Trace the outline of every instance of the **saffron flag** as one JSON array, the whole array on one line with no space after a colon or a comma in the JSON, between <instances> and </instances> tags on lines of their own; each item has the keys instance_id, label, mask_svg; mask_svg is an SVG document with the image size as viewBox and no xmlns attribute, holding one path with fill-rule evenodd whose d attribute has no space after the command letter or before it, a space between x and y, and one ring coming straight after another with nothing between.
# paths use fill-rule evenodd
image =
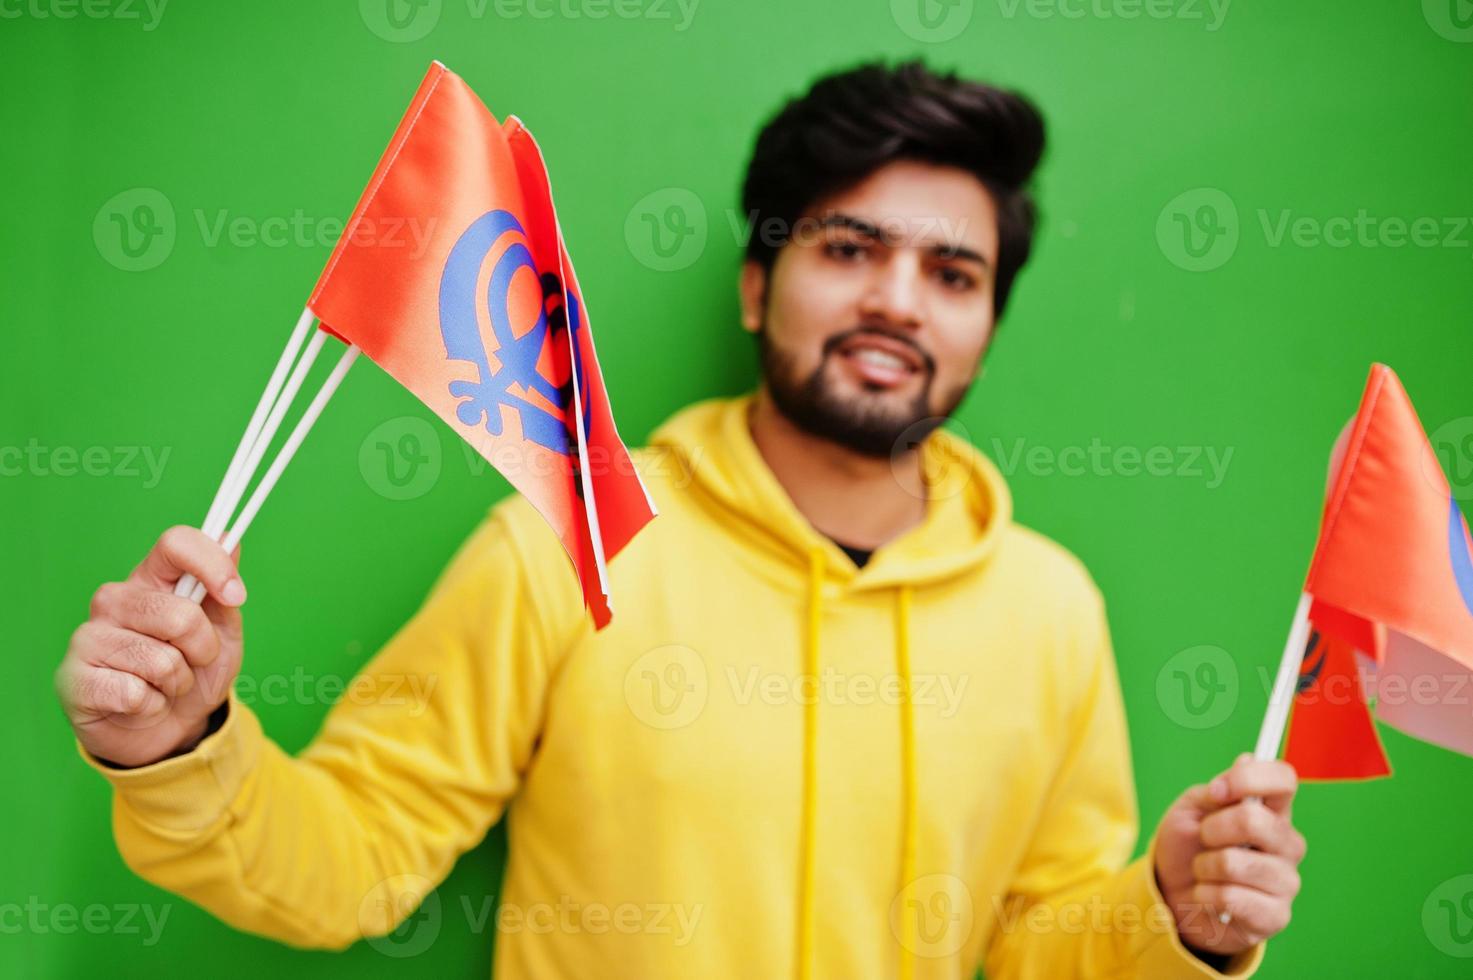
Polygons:
<instances>
[{"instance_id":1,"label":"saffron flag","mask_svg":"<svg viewBox=\"0 0 1473 980\"><path fill-rule=\"evenodd\" d=\"M418 88L333 251L307 304L326 331L359 348L426 404L526 496L555 530L572 560L588 607L599 629L611 619L606 565L656 512L618 434L595 353L589 317L559 226L544 161L531 133L514 116L500 124L460 78L435 61Z\"/></svg>"},{"instance_id":2,"label":"saffron flag","mask_svg":"<svg viewBox=\"0 0 1473 980\"><path fill-rule=\"evenodd\" d=\"M1363 778L1390 774L1366 704L1374 697L1376 718L1418 739L1473 756L1473 548L1467 523L1404 388L1389 366L1374 366L1333 476L1304 590L1314 597L1309 617L1314 629L1301 668L1285 757L1307 779Z\"/></svg>"}]
</instances>

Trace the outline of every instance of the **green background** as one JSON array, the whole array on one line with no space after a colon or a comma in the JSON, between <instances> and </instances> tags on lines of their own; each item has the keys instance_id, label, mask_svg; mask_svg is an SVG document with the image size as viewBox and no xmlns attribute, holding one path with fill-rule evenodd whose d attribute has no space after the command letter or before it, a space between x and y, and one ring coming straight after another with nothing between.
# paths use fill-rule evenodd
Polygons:
<instances>
[{"instance_id":1,"label":"green background","mask_svg":"<svg viewBox=\"0 0 1473 980\"><path fill-rule=\"evenodd\" d=\"M5 844L0 856L0 975L487 976L494 936L463 915L496 893L505 843L500 827L442 885L439 939L416 959L396 959L363 942L345 954L297 951L237 932L130 874L110 841L108 787L79 762L51 689L51 674L98 583L123 577L167 525L199 521L257 394L331 246L330 220L345 218L430 59L441 58L499 114L520 114L542 141L598 334L602 361L623 435L636 444L678 406L753 383L754 358L736 323L737 186L757 125L819 72L868 58L916 55L1029 91L1049 118L1039 247L958 428L990 454L1042 447L1008 470L1021 520L1061 540L1086 560L1108 597L1132 731L1144 833L1180 791L1251 748L1315 531L1328 445L1353 409L1371 361L1393 364L1411 393L1463 502L1473 499L1473 330L1472 31L1467 0L1346 4L1335 0L1147 6L908 0L795 5L777 0L703 0L687 23L673 5L596 19L596 0L568 0L549 17L461 0L397 9L409 26L397 32L374 2L217 4L172 0L157 20L141 5L0 2L0 156L6 189L0 248L5 357L0 446L64 451L0 476L4 619ZM413 610L455 546L507 486L374 364L355 367L248 536L247 675L301 677L307 694L254 702L268 733L291 751L307 743L328 706L311 685L348 678ZM1472 916L1448 921L1437 899L1473 902L1472 761L1382 729L1395 779L1301 788L1294 818L1311 843L1291 928L1273 942L1261 976L1464 977L1473 967ZM111 214L136 215L136 188L153 188L173 212L174 245L160 237L131 272ZM377 446L431 423L441 465L399 500ZM1224 473L1132 474L1128 453L1160 445L1232 454ZM1176 669L1205 655L1225 684L1205 726L1172 691ZM644 228L674 202L697 232L667 261ZM26 906L93 911L100 933L16 923ZM1048 461L1094 443L1117 450L1104 472L1069 476ZM1312 233L1364 212L1382 236L1337 248ZM125 928L115 907L141 904L168 917L157 943ZM109 473L64 475L67 449L106 448ZM1178 221L1229 230L1200 261L1189 252ZM268 244L244 236L300 214L308 240ZM1434 218L1436 244L1393 246L1395 224ZM167 455L160 478L130 474L129 446ZM1276 234L1285 217L1307 219L1297 239ZM244 232L213 237L221 218Z\"/></svg>"}]
</instances>

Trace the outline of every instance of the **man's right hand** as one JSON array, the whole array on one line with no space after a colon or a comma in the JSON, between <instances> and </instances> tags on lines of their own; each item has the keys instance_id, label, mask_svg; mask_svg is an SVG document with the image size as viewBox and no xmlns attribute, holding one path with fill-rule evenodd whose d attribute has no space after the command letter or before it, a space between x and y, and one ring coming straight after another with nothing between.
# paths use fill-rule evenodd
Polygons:
<instances>
[{"instance_id":1,"label":"man's right hand","mask_svg":"<svg viewBox=\"0 0 1473 980\"><path fill-rule=\"evenodd\" d=\"M247 596L237 570L239 548L233 556L198 529L178 525L164 532L146 557L125 581L102 584L92 598L89 619L74 632L65 656L54 677L63 710L83 747L95 757L125 767L139 767L191 749L204 736L210 713L224 701L241 665L243 644L240 606ZM206 585L207 594L202 606L172 593L176 583L187 572Z\"/></svg>"}]
</instances>

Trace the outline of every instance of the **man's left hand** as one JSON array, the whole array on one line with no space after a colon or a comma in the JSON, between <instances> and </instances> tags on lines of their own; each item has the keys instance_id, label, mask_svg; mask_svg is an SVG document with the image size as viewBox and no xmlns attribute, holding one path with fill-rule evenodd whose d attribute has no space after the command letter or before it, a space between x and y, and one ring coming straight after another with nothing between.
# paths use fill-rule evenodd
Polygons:
<instances>
[{"instance_id":1,"label":"man's left hand","mask_svg":"<svg viewBox=\"0 0 1473 980\"><path fill-rule=\"evenodd\" d=\"M1155 868L1162 895L1174 913L1179 933L1185 945L1200 951L1226 955L1239 953L1282 931L1289 923L1292 902L1301 887L1298 865L1306 853L1306 840L1291 824L1291 808L1298 781L1294 769L1287 762L1256 760L1246 752L1226 771L1207 784L1191 787L1167 810L1157 831Z\"/></svg>"}]
</instances>

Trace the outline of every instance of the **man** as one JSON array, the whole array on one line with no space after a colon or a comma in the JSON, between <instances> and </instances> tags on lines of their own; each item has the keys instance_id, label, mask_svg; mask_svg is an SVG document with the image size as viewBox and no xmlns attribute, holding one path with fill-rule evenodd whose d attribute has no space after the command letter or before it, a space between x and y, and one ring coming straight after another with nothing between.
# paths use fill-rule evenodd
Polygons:
<instances>
[{"instance_id":1,"label":"man","mask_svg":"<svg viewBox=\"0 0 1473 980\"><path fill-rule=\"evenodd\" d=\"M1183 794L1160 821L1144 857L1126 864L1138 829L1125 719L1101 598L1085 571L1064 549L1010 521L1010 495L998 471L971 446L937 428L971 386L1031 241L1035 213L1025 186L1043 150L1043 120L1023 97L913 65L869 66L822 79L761 132L743 191L754 232L740 279L742 323L759 345L763 381L754 396L696 404L672 417L638 456L661 514L610 567L619 615L595 633L559 541L521 497L498 504L456 555L420 611L363 670L356 691L418 695L347 697L332 707L316 740L295 759L281 752L227 687L240 666L242 584L232 556L194 529L170 529L126 581L102 586L57 675L83 757L115 786L115 836L129 867L237 926L297 945L338 948L394 929L504 812L511 820L494 968L500 977L958 977L1024 978L1249 976L1288 919L1305 842L1289 821L1296 780L1287 764L1247 760ZM202 610L170 593L186 571L210 589Z\"/></svg>"}]
</instances>

